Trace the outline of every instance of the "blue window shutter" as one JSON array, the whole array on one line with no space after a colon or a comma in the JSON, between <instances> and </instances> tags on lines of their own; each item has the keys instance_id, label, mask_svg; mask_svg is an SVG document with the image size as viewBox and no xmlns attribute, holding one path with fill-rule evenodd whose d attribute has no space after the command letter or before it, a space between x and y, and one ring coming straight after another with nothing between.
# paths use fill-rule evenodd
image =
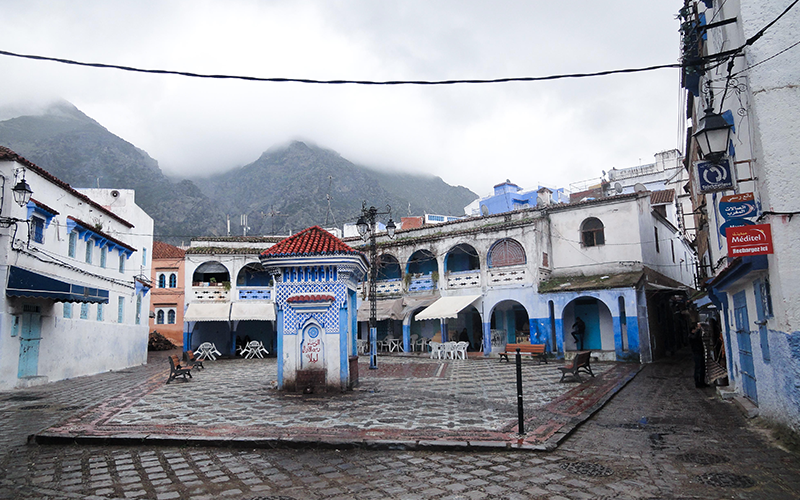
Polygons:
<instances>
[{"instance_id":1,"label":"blue window shutter","mask_svg":"<svg viewBox=\"0 0 800 500\"><path fill-rule=\"evenodd\" d=\"M63 302L63 317L66 318L71 318L72 316L72 303L67 302Z\"/></svg>"},{"instance_id":2,"label":"blue window shutter","mask_svg":"<svg viewBox=\"0 0 800 500\"><path fill-rule=\"evenodd\" d=\"M118 297L118 323L123 323L124 319L124 298L122 297Z\"/></svg>"},{"instance_id":3,"label":"blue window shutter","mask_svg":"<svg viewBox=\"0 0 800 500\"><path fill-rule=\"evenodd\" d=\"M107 247L102 247L101 250L100 260L100 264L101 268L105 268L106 267L107 255Z\"/></svg>"},{"instance_id":4,"label":"blue window shutter","mask_svg":"<svg viewBox=\"0 0 800 500\"><path fill-rule=\"evenodd\" d=\"M98 303L97 306L97 321L103 321L104 317L103 310L104 303Z\"/></svg>"},{"instance_id":5,"label":"blue window shutter","mask_svg":"<svg viewBox=\"0 0 800 500\"><path fill-rule=\"evenodd\" d=\"M81 306L80 315L80 319L88 319L89 311L89 304L87 303L82 303Z\"/></svg>"},{"instance_id":6,"label":"blue window shutter","mask_svg":"<svg viewBox=\"0 0 800 500\"><path fill-rule=\"evenodd\" d=\"M176 288L177 286L177 277L174 273L170 275L169 282L169 287L172 288Z\"/></svg>"},{"instance_id":7,"label":"blue window shutter","mask_svg":"<svg viewBox=\"0 0 800 500\"><path fill-rule=\"evenodd\" d=\"M176 320L176 314L175 310L169 310L168 315L168 323L171 324L175 324Z\"/></svg>"}]
</instances>

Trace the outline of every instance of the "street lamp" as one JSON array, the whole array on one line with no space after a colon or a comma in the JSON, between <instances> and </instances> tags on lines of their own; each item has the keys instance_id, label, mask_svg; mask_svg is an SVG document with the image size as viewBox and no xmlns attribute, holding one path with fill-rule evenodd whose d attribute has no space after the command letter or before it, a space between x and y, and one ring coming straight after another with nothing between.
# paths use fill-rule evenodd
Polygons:
<instances>
[{"instance_id":1,"label":"street lamp","mask_svg":"<svg viewBox=\"0 0 800 500\"><path fill-rule=\"evenodd\" d=\"M21 207L26 206L30 200L32 195L32 190L24 178L18 182L12 189L13 196L16 203Z\"/></svg>"},{"instance_id":2,"label":"street lamp","mask_svg":"<svg viewBox=\"0 0 800 500\"><path fill-rule=\"evenodd\" d=\"M728 123L722 115L714 113L712 108L705 109L705 115L699 120L698 129L693 135L697 142L702 158L713 163L717 163L727 151L732 129L732 125Z\"/></svg>"},{"instance_id":3,"label":"street lamp","mask_svg":"<svg viewBox=\"0 0 800 500\"><path fill-rule=\"evenodd\" d=\"M366 207L366 202L363 201L361 215L357 221L356 226L359 233L363 241L369 240L369 261L370 265L369 280L369 291L370 313L369 325L370 335L370 369L377 369L377 319L376 307L377 295L376 291L377 287L377 256L376 233L376 217L379 215L389 215L389 220L386 226L387 233L390 239L394 239L396 228L395 224L391 218L391 208L388 204L385 212L379 212L374 206Z\"/></svg>"}]
</instances>

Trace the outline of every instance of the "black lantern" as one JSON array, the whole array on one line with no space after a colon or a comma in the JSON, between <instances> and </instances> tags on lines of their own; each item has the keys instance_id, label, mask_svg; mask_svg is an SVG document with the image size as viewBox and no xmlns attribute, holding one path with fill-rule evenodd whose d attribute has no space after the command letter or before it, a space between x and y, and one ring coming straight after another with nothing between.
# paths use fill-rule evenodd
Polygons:
<instances>
[{"instance_id":1,"label":"black lantern","mask_svg":"<svg viewBox=\"0 0 800 500\"><path fill-rule=\"evenodd\" d=\"M369 225L363 216L357 220L356 226L359 234L365 241L368 236L368 232L370 228Z\"/></svg>"},{"instance_id":2,"label":"black lantern","mask_svg":"<svg viewBox=\"0 0 800 500\"><path fill-rule=\"evenodd\" d=\"M26 206L30 200L32 195L32 191L30 187L24 178L18 182L12 189L13 196L16 203L21 207Z\"/></svg>"},{"instance_id":3,"label":"black lantern","mask_svg":"<svg viewBox=\"0 0 800 500\"><path fill-rule=\"evenodd\" d=\"M716 163L724 156L728 149L732 127L725 119L722 115L714 113L712 109L710 108L705 110L705 114L699 121L698 129L693 135L698 145L701 157L706 160Z\"/></svg>"},{"instance_id":4,"label":"black lantern","mask_svg":"<svg viewBox=\"0 0 800 500\"><path fill-rule=\"evenodd\" d=\"M392 219L390 218L386 226L386 228L389 238L393 239L395 235L396 227L396 226Z\"/></svg>"}]
</instances>

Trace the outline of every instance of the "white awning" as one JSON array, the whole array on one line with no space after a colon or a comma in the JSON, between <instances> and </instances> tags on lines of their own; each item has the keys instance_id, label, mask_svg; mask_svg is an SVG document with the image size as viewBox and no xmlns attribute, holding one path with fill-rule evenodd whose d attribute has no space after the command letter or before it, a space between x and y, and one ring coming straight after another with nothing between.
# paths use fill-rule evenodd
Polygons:
<instances>
[{"instance_id":1,"label":"white awning","mask_svg":"<svg viewBox=\"0 0 800 500\"><path fill-rule=\"evenodd\" d=\"M388 319L395 320L402 320L403 299L376 300L376 319L380 321ZM360 322L369 321L370 311L370 301L363 301L357 312L357 320Z\"/></svg>"},{"instance_id":2,"label":"white awning","mask_svg":"<svg viewBox=\"0 0 800 500\"><path fill-rule=\"evenodd\" d=\"M232 321L247 320L253 320L274 321L276 318L274 302L252 301L233 302L230 313L230 318Z\"/></svg>"},{"instance_id":3,"label":"white awning","mask_svg":"<svg viewBox=\"0 0 800 500\"><path fill-rule=\"evenodd\" d=\"M190 303L184 315L184 321L190 322L203 321L228 321L230 312L230 303L225 302L223 303Z\"/></svg>"},{"instance_id":4,"label":"white awning","mask_svg":"<svg viewBox=\"0 0 800 500\"><path fill-rule=\"evenodd\" d=\"M431 305L416 315L415 319L419 321L435 319L456 318L459 312L460 312L481 297L481 295L467 295L461 296L441 297Z\"/></svg>"}]
</instances>

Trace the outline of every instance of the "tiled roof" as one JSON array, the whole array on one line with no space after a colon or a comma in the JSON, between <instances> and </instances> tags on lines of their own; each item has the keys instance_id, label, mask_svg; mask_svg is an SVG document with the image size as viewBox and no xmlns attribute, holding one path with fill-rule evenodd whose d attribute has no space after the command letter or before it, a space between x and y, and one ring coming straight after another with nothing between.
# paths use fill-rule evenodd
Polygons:
<instances>
[{"instance_id":1,"label":"tiled roof","mask_svg":"<svg viewBox=\"0 0 800 500\"><path fill-rule=\"evenodd\" d=\"M185 251L177 247L160 241L154 240L153 243L152 259L173 259L178 258L182 259L185 255Z\"/></svg>"},{"instance_id":2,"label":"tiled roof","mask_svg":"<svg viewBox=\"0 0 800 500\"><path fill-rule=\"evenodd\" d=\"M84 202L99 210L129 228L133 228L134 225L115 214L88 197L72 188L69 184L57 178L42 168L38 166L6 147L0 145L0 161L13 161L23 165L36 173L43 178L67 191Z\"/></svg>"},{"instance_id":3,"label":"tiled roof","mask_svg":"<svg viewBox=\"0 0 800 500\"><path fill-rule=\"evenodd\" d=\"M335 301L335 296L326 294L312 294L310 295L298 295L289 297L285 300L290 303L302 303L325 302L331 302Z\"/></svg>"},{"instance_id":4,"label":"tiled roof","mask_svg":"<svg viewBox=\"0 0 800 500\"><path fill-rule=\"evenodd\" d=\"M125 248L134 252L137 250L129 245L109 235L98 229L93 225L80 220L72 216L68 216L67 219L72 220L81 226L95 233L119 246Z\"/></svg>"},{"instance_id":5,"label":"tiled roof","mask_svg":"<svg viewBox=\"0 0 800 500\"><path fill-rule=\"evenodd\" d=\"M651 205L660 205L672 203L674 201L675 191L672 189L668 189L666 190L654 191L650 193L650 199Z\"/></svg>"},{"instance_id":6,"label":"tiled roof","mask_svg":"<svg viewBox=\"0 0 800 500\"><path fill-rule=\"evenodd\" d=\"M231 247L190 247L184 252L188 255L259 255L264 251L263 247L259 248Z\"/></svg>"},{"instance_id":7,"label":"tiled roof","mask_svg":"<svg viewBox=\"0 0 800 500\"><path fill-rule=\"evenodd\" d=\"M258 243L276 243L282 241L286 236L201 236L199 237L192 237L190 241L219 242L235 242Z\"/></svg>"},{"instance_id":8,"label":"tiled roof","mask_svg":"<svg viewBox=\"0 0 800 500\"><path fill-rule=\"evenodd\" d=\"M334 255L349 254L363 256L361 252L355 250L347 245L327 231L318 226L313 226L285 239L279 243L261 253L262 256L284 257L291 256L326 255Z\"/></svg>"},{"instance_id":9,"label":"tiled roof","mask_svg":"<svg viewBox=\"0 0 800 500\"><path fill-rule=\"evenodd\" d=\"M31 198L30 201L40 208L54 215L59 215L59 212L55 210L43 203Z\"/></svg>"}]
</instances>

